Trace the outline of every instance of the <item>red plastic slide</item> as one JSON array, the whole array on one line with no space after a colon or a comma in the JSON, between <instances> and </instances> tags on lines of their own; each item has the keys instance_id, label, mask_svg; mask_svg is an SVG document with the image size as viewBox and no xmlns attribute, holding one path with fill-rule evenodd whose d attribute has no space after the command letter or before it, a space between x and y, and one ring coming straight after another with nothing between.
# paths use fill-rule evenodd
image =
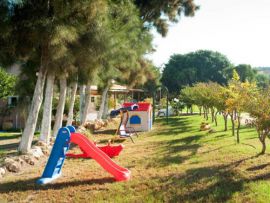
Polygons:
<instances>
[{"instance_id":1,"label":"red plastic slide","mask_svg":"<svg viewBox=\"0 0 270 203\"><path fill-rule=\"evenodd\" d=\"M124 146L122 144L115 146L113 146L109 144L108 145L102 146L96 146L101 150L111 158L112 158L119 155L122 150L123 150ZM76 158L91 158L91 156L88 156L86 152L82 151L84 150L80 148L82 152L81 154L67 153L66 155L67 157Z\"/></svg>"},{"instance_id":2,"label":"red plastic slide","mask_svg":"<svg viewBox=\"0 0 270 203\"><path fill-rule=\"evenodd\" d=\"M131 173L129 170L118 165L108 156L101 150L92 142L89 140L83 135L79 133L71 133L71 139L70 141L76 144L89 156L94 159L107 171L114 176L117 181L122 181L131 179L130 178Z\"/></svg>"}]
</instances>

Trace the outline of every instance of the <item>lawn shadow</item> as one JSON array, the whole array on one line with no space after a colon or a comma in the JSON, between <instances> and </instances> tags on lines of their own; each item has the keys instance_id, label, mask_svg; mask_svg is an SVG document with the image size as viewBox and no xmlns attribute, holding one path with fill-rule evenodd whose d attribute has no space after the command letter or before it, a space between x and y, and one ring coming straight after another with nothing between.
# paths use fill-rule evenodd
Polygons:
<instances>
[{"instance_id":1,"label":"lawn shadow","mask_svg":"<svg viewBox=\"0 0 270 203\"><path fill-rule=\"evenodd\" d=\"M167 165L174 164L180 164L187 160L196 154L201 145L197 143L195 143L203 137L203 135L195 135L187 137L186 137L175 139L174 139L167 141L159 142L158 144L160 148L161 148L160 153L161 156L159 156L150 163L151 166L160 167L169 166ZM181 155L182 152L185 152L185 155Z\"/></svg>"},{"instance_id":2,"label":"lawn shadow","mask_svg":"<svg viewBox=\"0 0 270 203\"><path fill-rule=\"evenodd\" d=\"M185 173L177 174L173 174L170 176L165 177L160 181L165 184L163 187L152 192L157 194L161 192L165 188L167 189L167 193L170 193L169 202L223 202L230 201L235 193L243 191L245 183L260 180L265 180L270 178L270 173L259 175L255 177L251 178L247 178L238 173L235 169L239 164L250 159L256 158L256 156L253 156L245 158L227 164L215 166L211 166L188 169ZM267 165L262 165L262 166L258 168L263 168ZM251 170L257 170L257 168L253 168ZM185 188L184 190L176 188ZM159 176L155 178L160 179Z\"/></svg>"},{"instance_id":3,"label":"lawn shadow","mask_svg":"<svg viewBox=\"0 0 270 203\"><path fill-rule=\"evenodd\" d=\"M164 126L164 128L151 136L170 136L171 139L169 141L166 137L166 140L156 143L160 149L157 158L153 159L149 165L150 166L159 167L163 167L172 164L180 164L182 163L191 157L196 154L201 145L197 143L204 136L199 134L199 129L191 122L189 117L169 117L169 121L167 125L166 118L156 120L158 124ZM194 135L186 136L187 132ZM185 154L180 154L183 152Z\"/></svg>"},{"instance_id":4,"label":"lawn shadow","mask_svg":"<svg viewBox=\"0 0 270 203\"><path fill-rule=\"evenodd\" d=\"M243 143L240 144L252 147L253 149L257 149L254 145L246 143L241 142Z\"/></svg>"},{"instance_id":5,"label":"lawn shadow","mask_svg":"<svg viewBox=\"0 0 270 203\"><path fill-rule=\"evenodd\" d=\"M4 144L0 145L0 149L5 150L16 150L18 148L19 144L20 143L12 143L10 144Z\"/></svg>"},{"instance_id":6,"label":"lawn shadow","mask_svg":"<svg viewBox=\"0 0 270 203\"><path fill-rule=\"evenodd\" d=\"M162 131L158 131L155 135L154 133L153 136L160 135L177 135L182 133L191 132L198 132L198 130L187 118L177 117L170 117L168 125L165 119L160 119L156 122L165 127Z\"/></svg>"},{"instance_id":7,"label":"lawn shadow","mask_svg":"<svg viewBox=\"0 0 270 203\"><path fill-rule=\"evenodd\" d=\"M168 125L172 127L178 127L182 125L191 124L192 124L188 119L188 117L169 117L168 120L168 124L166 118L160 118L156 120L156 123L158 123L164 126L168 126Z\"/></svg>"},{"instance_id":8,"label":"lawn shadow","mask_svg":"<svg viewBox=\"0 0 270 203\"><path fill-rule=\"evenodd\" d=\"M94 135L99 134L111 135L115 135L117 129L109 129L105 130L98 130L93 133Z\"/></svg>"},{"instance_id":9,"label":"lawn shadow","mask_svg":"<svg viewBox=\"0 0 270 203\"><path fill-rule=\"evenodd\" d=\"M99 184L99 185L107 183L112 183L116 181L112 178L107 177L109 178L92 179L86 180L79 180L68 182L53 183L45 185L40 185L36 184L37 179L35 178L24 180L8 182L4 183L0 183L0 194L4 193L15 192L22 192L32 190L60 190L69 187L75 187L85 185L90 185Z\"/></svg>"},{"instance_id":10,"label":"lawn shadow","mask_svg":"<svg viewBox=\"0 0 270 203\"><path fill-rule=\"evenodd\" d=\"M21 134L16 134L12 135L0 136L0 142L2 140L6 140L20 138L21 136Z\"/></svg>"},{"instance_id":11,"label":"lawn shadow","mask_svg":"<svg viewBox=\"0 0 270 203\"><path fill-rule=\"evenodd\" d=\"M223 134L215 136L215 138L219 138L228 137L230 136L227 134Z\"/></svg>"},{"instance_id":12,"label":"lawn shadow","mask_svg":"<svg viewBox=\"0 0 270 203\"><path fill-rule=\"evenodd\" d=\"M225 145L216 148L214 149L209 150L204 152L199 153L201 154L205 154L217 151L221 150L221 149L235 145L236 144L229 144L227 145L223 146Z\"/></svg>"},{"instance_id":13,"label":"lawn shadow","mask_svg":"<svg viewBox=\"0 0 270 203\"><path fill-rule=\"evenodd\" d=\"M270 165L269 163L265 164L262 164L257 166L253 166L246 169L248 171L255 171L263 169L268 166Z\"/></svg>"},{"instance_id":14,"label":"lawn shadow","mask_svg":"<svg viewBox=\"0 0 270 203\"><path fill-rule=\"evenodd\" d=\"M18 142L7 144L0 144L0 149L6 151L10 151L15 150L17 151L20 141L19 139ZM35 145L38 141L39 140L33 140L32 145Z\"/></svg>"},{"instance_id":15,"label":"lawn shadow","mask_svg":"<svg viewBox=\"0 0 270 203\"><path fill-rule=\"evenodd\" d=\"M231 199L234 193L242 191L246 179L240 177L237 173L231 170L227 170L221 166L222 167L205 167L188 170L185 179L185 184L195 184L199 182L211 182L214 175L216 181L212 184L207 184L206 183L204 187L200 187L194 190L183 195L181 198L184 201L192 201L197 202L195 201L212 202L225 202ZM177 197L173 197L173 201L177 199Z\"/></svg>"}]
</instances>

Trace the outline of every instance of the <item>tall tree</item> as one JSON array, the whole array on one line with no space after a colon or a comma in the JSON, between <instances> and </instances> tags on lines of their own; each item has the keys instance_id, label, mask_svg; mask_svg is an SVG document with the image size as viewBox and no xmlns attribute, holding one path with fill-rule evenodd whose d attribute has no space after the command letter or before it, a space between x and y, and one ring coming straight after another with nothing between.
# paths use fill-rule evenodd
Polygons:
<instances>
[{"instance_id":1,"label":"tall tree","mask_svg":"<svg viewBox=\"0 0 270 203\"><path fill-rule=\"evenodd\" d=\"M261 142L262 146L261 154L265 154L266 150L266 140L267 136L269 139L270 127L270 110L269 106L270 100L270 89L269 87L263 90L259 91L258 91L247 99L245 103L245 108L246 112L249 112L251 117L254 119L254 123L258 134L259 141Z\"/></svg>"},{"instance_id":2,"label":"tall tree","mask_svg":"<svg viewBox=\"0 0 270 203\"><path fill-rule=\"evenodd\" d=\"M55 138L57 134L60 127L61 128L62 126L63 116L65 104L66 99L67 83L67 79L65 75L61 75L59 79L60 85L59 101L58 102L57 109L55 117L55 121L53 129L53 135Z\"/></svg>"},{"instance_id":3,"label":"tall tree","mask_svg":"<svg viewBox=\"0 0 270 203\"><path fill-rule=\"evenodd\" d=\"M167 32L168 32L169 22L177 22L180 18L183 13L186 16L194 16L195 12L199 7L195 4L193 0L181 0L177 1L173 0L165 0L161 1L157 0L146 0L148 1L140 0L135 0L135 4L139 9L141 18L142 18L145 23L146 28L147 27L155 27L158 32L162 34L162 36L166 36Z\"/></svg>"},{"instance_id":4,"label":"tall tree","mask_svg":"<svg viewBox=\"0 0 270 203\"><path fill-rule=\"evenodd\" d=\"M233 70L234 70L238 73L241 82L249 81L250 82L254 82L256 79L257 74L257 70L253 68L248 64L239 64L232 69L228 69L226 72L226 77L228 78L232 78L233 76Z\"/></svg>"},{"instance_id":5,"label":"tall tree","mask_svg":"<svg viewBox=\"0 0 270 203\"><path fill-rule=\"evenodd\" d=\"M17 60L28 61L35 54L40 56L38 76L34 93L31 107L20 145L19 150L24 153L29 151L30 149L37 120L38 113L43 99L43 89L48 69L53 61L58 60L65 56L67 51L69 50L69 44L77 40L79 33L84 32L80 23L86 19L90 19L98 8L97 4L103 1L87 1L83 2L73 1L68 2L64 1L30 1L25 1L20 5L14 4L11 2L12 12L9 11L10 15L8 19L12 29L11 32L12 40L6 40L12 42L11 47L16 47L16 51L14 55ZM92 7L94 3L97 7ZM92 9L84 9L88 7Z\"/></svg>"},{"instance_id":6,"label":"tall tree","mask_svg":"<svg viewBox=\"0 0 270 203\"><path fill-rule=\"evenodd\" d=\"M110 14L107 28L106 33L111 37L107 37L107 44L108 48L103 57L102 58L102 67L99 72L100 84L100 88L102 91L102 104L99 111L98 118L101 118L103 114L107 114L102 111L105 109L106 100L112 79L120 83L130 76L131 72L140 69L140 59L146 52L151 50L151 42L152 38L148 31L143 29L143 21L139 18L137 10L131 2L125 1L127 2L120 4L122 5L116 4L110 5Z\"/></svg>"},{"instance_id":7,"label":"tall tree","mask_svg":"<svg viewBox=\"0 0 270 203\"><path fill-rule=\"evenodd\" d=\"M67 126L72 125L74 114L74 108L76 96L77 89L78 85L77 81L73 81L75 82L72 82L71 87L71 93L69 103L69 109L68 113Z\"/></svg>"},{"instance_id":8,"label":"tall tree","mask_svg":"<svg viewBox=\"0 0 270 203\"><path fill-rule=\"evenodd\" d=\"M54 86L55 74L53 73L49 73L47 77L46 83L45 98L43 108L43 114L41 128L40 136L39 140L44 142L47 144L51 143L50 142L51 128L52 106L53 94Z\"/></svg>"},{"instance_id":9,"label":"tall tree","mask_svg":"<svg viewBox=\"0 0 270 203\"><path fill-rule=\"evenodd\" d=\"M170 60L165 66L162 75L161 81L163 85L167 86L170 92L177 94L181 88L187 85L191 85L197 82L206 82L210 81L219 83L220 84L226 84L230 78L226 78L225 73L227 69L232 67L231 63L225 56L220 53L206 50L198 50L200 51L193 52L183 55L179 55L179 54L171 56Z\"/></svg>"}]
</instances>

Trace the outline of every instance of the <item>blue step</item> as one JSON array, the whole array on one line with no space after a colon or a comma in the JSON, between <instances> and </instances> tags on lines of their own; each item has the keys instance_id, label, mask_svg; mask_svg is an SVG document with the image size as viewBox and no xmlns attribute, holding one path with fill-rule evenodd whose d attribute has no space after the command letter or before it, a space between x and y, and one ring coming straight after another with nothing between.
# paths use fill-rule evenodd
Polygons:
<instances>
[{"instance_id":1,"label":"blue step","mask_svg":"<svg viewBox=\"0 0 270 203\"><path fill-rule=\"evenodd\" d=\"M49 158L45 168L42 177L36 182L39 184L45 184L52 181L60 176L62 167L66 156L65 155L69 148L70 142L70 138L71 134L68 128L64 127L66 128L60 128L57 135L56 139ZM71 130L73 130L72 127Z\"/></svg>"}]
</instances>

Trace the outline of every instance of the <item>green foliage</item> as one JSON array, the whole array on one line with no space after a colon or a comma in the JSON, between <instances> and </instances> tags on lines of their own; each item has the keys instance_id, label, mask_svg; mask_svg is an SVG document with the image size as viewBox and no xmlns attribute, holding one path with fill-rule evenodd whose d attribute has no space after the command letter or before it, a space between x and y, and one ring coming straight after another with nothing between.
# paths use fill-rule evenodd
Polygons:
<instances>
[{"instance_id":1,"label":"green foliage","mask_svg":"<svg viewBox=\"0 0 270 203\"><path fill-rule=\"evenodd\" d=\"M261 74L257 74L256 77L256 82L258 87L263 89L269 87L270 83L270 77L266 75Z\"/></svg>"},{"instance_id":2,"label":"green foliage","mask_svg":"<svg viewBox=\"0 0 270 203\"><path fill-rule=\"evenodd\" d=\"M240 77L234 69L233 74L233 79L228 82L230 83L226 86L222 86L216 83L198 83L191 87L186 87L181 90L180 98L185 104L189 106L193 104L204 107L204 109L211 109L211 113L213 116L215 110L222 113L226 122L228 113L230 115L232 124L232 134L235 135L235 125L237 124L236 134L237 136L237 142L241 141L240 140L239 136L241 120L241 113L245 112L249 114L253 119L252 124L255 125L257 131L259 136L259 140L262 144L262 154L266 153L265 152L266 148L265 138L269 135L270 131L270 109L269 105L270 101L270 87L262 90L257 88L256 83L251 83L247 81L243 82L240 81ZM207 110L205 114L208 114ZM215 120L216 123L216 117Z\"/></svg>"},{"instance_id":3,"label":"green foliage","mask_svg":"<svg viewBox=\"0 0 270 203\"><path fill-rule=\"evenodd\" d=\"M147 75L145 75L147 80L146 81L143 85L143 89L149 92L150 93L154 92L156 89L160 84L160 79L161 75L159 69L153 66L147 66L149 70L147 71Z\"/></svg>"},{"instance_id":4,"label":"green foliage","mask_svg":"<svg viewBox=\"0 0 270 203\"><path fill-rule=\"evenodd\" d=\"M135 0L135 4L139 9L141 18L142 18L148 28L154 26L160 34L161 32L162 36L164 36L168 33L169 22L177 22L182 14L186 16L194 16L195 12L199 7L195 4L193 0L187 0L189 1L183 0L178 1L170 0L165 0L161 1L157 0L146 0L148 1L140 0Z\"/></svg>"},{"instance_id":5,"label":"green foliage","mask_svg":"<svg viewBox=\"0 0 270 203\"><path fill-rule=\"evenodd\" d=\"M235 69L233 69L233 73L232 80L235 81L239 81L240 79L240 77L238 73Z\"/></svg>"},{"instance_id":6,"label":"green foliage","mask_svg":"<svg viewBox=\"0 0 270 203\"><path fill-rule=\"evenodd\" d=\"M226 84L230 78L227 78L225 73L231 68L231 64L229 60L223 55L219 53L205 50L199 50L201 51L192 52L188 54L182 55L173 55L165 66L162 76L161 80L162 84L168 87L169 91L175 94L179 92L183 88L188 85L190 86L198 82L206 82L211 81L216 82L220 84Z\"/></svg>"},{"instance_id":7,"label":"green foliage","mask_svg":"<svg viewBox=\"0 0 270 203\"><path fill-rule=\"evenodd\" d=\"M237 66L236 65L235 69L239 75L241 82L249 81L250 82L254 82L257 74L257 71L250 66L251 65L245 64L241 64Z\"/></svg>"},{"instance_id":8,"label":"green foliage","mask_svg":"<svg viewBox=\"0 0 270 203\"><path fill-rule=\"evenodd\" d=\"M106 49L101 59L101 67L99 71L99 86L103 89L107 85L109 80L114 79L120 83L124 83L130 86L134 86L138 84L146 82L146 77L151 70L149 62L143 59L144 54L152 49L151 43L152 39L151 34L147 30L143 29L143 23L139 16L137 9L130 1L125 1L120 4L111 3L109 9L109 15L107 18L106 25L103 32L103 39L106 43Z\"/></svg>"},{"instance_id":9,"label":"green foliage","mask_svg":"<svg viewBox=\"0 0 270 203\"><path fill-rule=\"evenodd\" d=\"M226 72L228 78L233 78L234 71L236 71L239 77L239 80L242 82L248 81L250 82L254 82L256 79L257 74L257 70L256 70L250 66L252 65L244 64L239 64L232 69L228 69Z\"/></svg>"},{"instance_id":10,"label":"green foliage","mask_svg":"<svg viewBox=\"0 0 270 203\"><path fill-rule=\"evenodd\" d=\"M168 98L164 97L160 99L160 106L161 108L165 108L167 105L167 99Z\"/></svg>"},{"instance_id":11,"label":"green foliage","mask_svg":"<svg viewBox=\"0 0 270 203\"><path fill-rule=\"evenodd\" d=\"M28 96L28 98L32 98L35 87L35 85L37 78L37 74L39 66L39 61L36 56L35 58L33 57L30 61L30 59L25 63L21 65L21 71L16 84L16 94L19 95L21 100L25 100Z\"/></svg>"},{"instance_id":12,"label":"green foliage","mask_svg":"<svg viewBox=\"0 0 270 203\"><path fill-rule=\"evenodd\" d=\"M170 107L171 105L174 111L175 115L179 115L179 114L185 107L185 103L184 103L181 101L177 99L176 100L172 100L170 103Z\"/></svg>"},{"instance_id":13,"label":"green foliage","mask_svg":"<svg viewBox=\"0 0 270 203\"><path fill-rule=\"evenodd\" d=\"M15 91L15 86L17 78L15 76L8 73L4 70L1 67L0 70L0 99L5 97L14 95Z\"/></svg>"}]
</instances>

